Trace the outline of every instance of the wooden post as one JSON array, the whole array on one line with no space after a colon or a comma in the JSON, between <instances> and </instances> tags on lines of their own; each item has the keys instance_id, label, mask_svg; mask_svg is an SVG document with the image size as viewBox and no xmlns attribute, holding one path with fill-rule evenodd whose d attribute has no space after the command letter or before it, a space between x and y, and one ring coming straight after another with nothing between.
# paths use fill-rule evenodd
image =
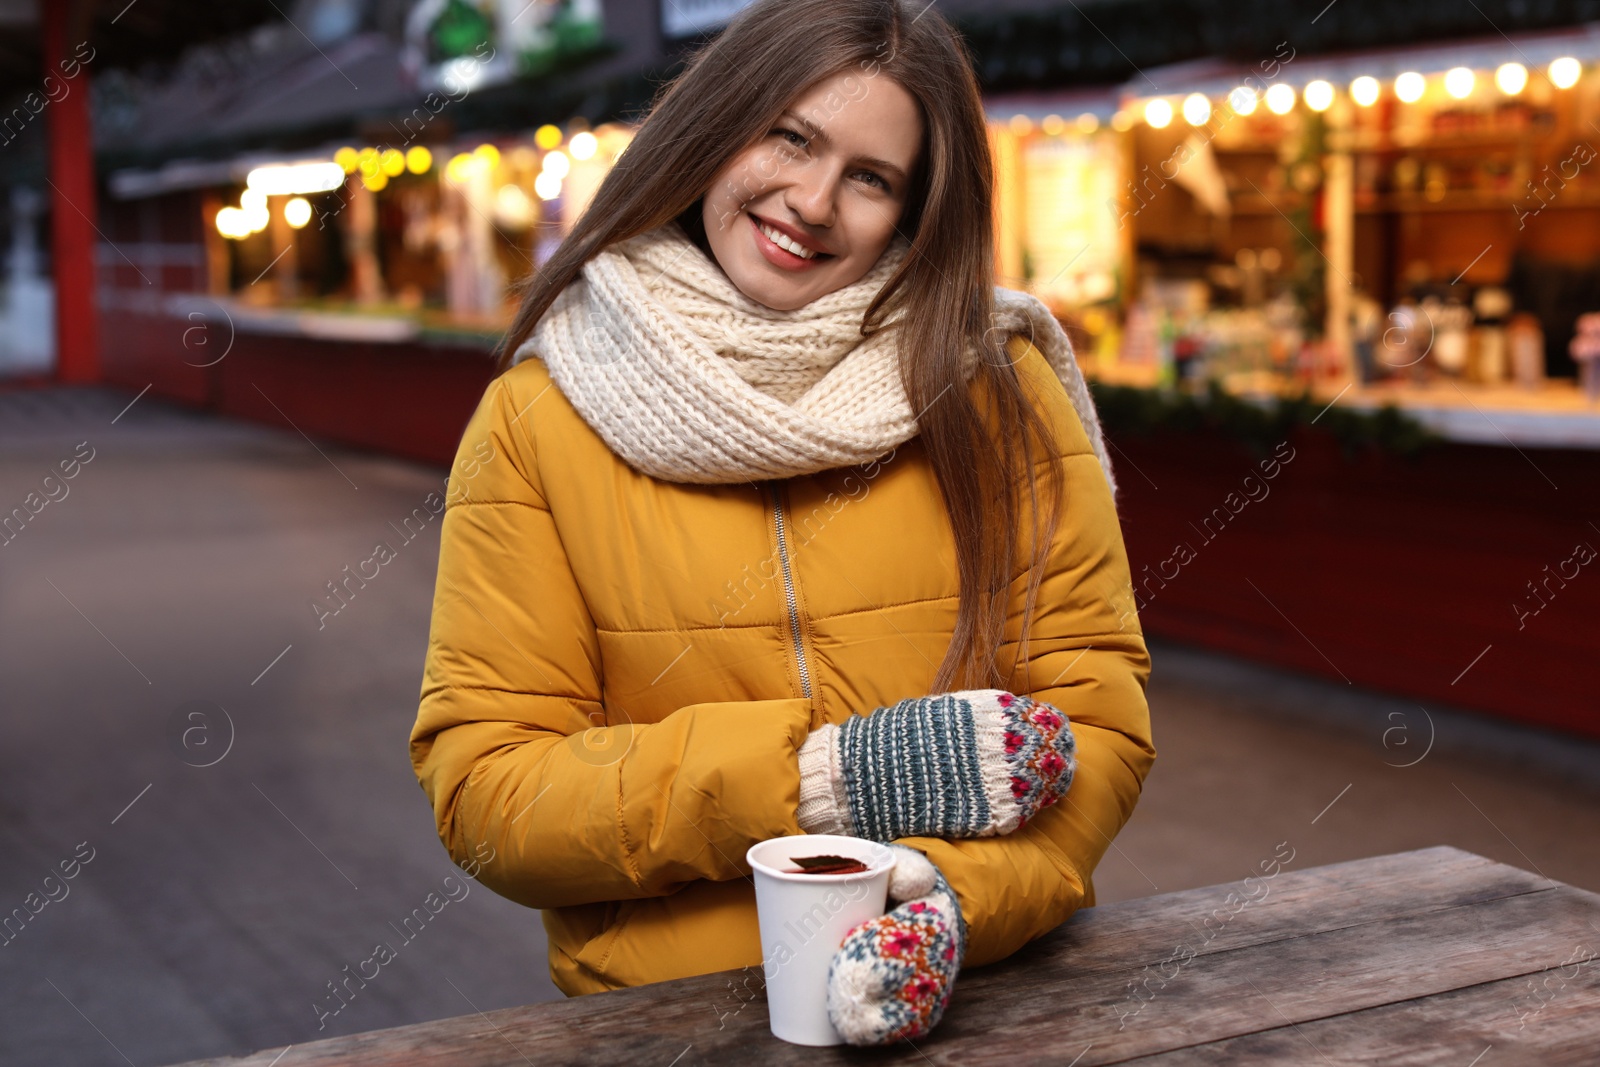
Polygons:
<instances>
[{"instance_id":1,"label":"wooden post","mask_svg":"<svg viewBox=\"0 0 1600 1067\"><path fill-rule=\"evenodd\" d=\"M91 5L83 0L55 0L41 4L44 73L70 86L70 92L48 106L49 180L51 187L51 255L55 291L56 379L63 382L96 382L100 380L96 267L97 240L95 171L89 111L89 66L75 50L86 40ZM68 60L77 64L76 78L64 79Z\"/></svg>"}]
</instances>

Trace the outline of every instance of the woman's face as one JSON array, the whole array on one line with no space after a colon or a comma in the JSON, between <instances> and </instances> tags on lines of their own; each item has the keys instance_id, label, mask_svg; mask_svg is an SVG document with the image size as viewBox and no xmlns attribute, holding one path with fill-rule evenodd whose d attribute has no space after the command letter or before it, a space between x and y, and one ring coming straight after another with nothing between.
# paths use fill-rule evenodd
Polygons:
<instances>
[{"instance_id":1,"label":"woman's face","mask_svg":"<svg viewBox=\"0 0 1600 1067\"><path fill-rule=\"evenodd\" d=\"M916 101L899 83L884 75L871 77L849 70L819 82L792 101L770 131L735 156L719 172L703 199L703 222L714 257L735 286L749 298L777 310L793 310L860 279L875 264L895 233L921 153L923 125Z\"/></svg>"}]
</instances>

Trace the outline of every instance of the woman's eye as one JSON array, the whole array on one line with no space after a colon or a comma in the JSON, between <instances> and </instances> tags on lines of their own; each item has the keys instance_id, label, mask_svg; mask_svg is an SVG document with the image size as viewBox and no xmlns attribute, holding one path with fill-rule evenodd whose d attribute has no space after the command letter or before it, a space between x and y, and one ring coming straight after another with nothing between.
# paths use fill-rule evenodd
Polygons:
<instances>
[{"instance_id":1,"label":"woman's eye","mask_svg":"<svg viewBox=\"0 0 1600 1067\"><path fill-rule=\"evenodd\" d=\"M805 137L796 131L784 128L777 128L771 132L790 140L790 143L803 147L806 143Z\"/></svg>"},{"instance_id":2,"label":"woman's eye","mask_svg":"<svg viewBox=\"0 0 1600 1067\"><path fill-rule=\"evenodd\" d=\"M873 172L864 170L857 172L857 176L863 179L869 184L874 184L885 192L889 191L889 185L882 177Z\"/></svg>"}]
</instances>

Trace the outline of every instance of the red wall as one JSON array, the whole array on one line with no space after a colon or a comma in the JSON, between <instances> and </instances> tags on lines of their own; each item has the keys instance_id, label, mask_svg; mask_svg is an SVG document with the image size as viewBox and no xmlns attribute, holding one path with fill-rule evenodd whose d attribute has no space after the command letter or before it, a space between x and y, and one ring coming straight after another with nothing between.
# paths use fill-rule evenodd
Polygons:
<instances>
[{"instance_id":1,"label":"red wall","mask_svg":"<svg viewBox=\"0 0 1600 1067\"><path fill-rule=\"evenodd\" d=\"M1148 632L1415 698L1594 736L1600 731L1600 561L1567 563L1564 588L1558 573L1581 541L1600 551L1600 453L1445 444L1410 459L1371 453L1347 460L1332 437L1314 430L1290 438L1294 458L1269 481L1261 480L1256 458L1241 443L1201 433L1115 437L1124 531ZM1254 473L1269 495L1243 505L1242 479ZM1196 527L1219 506L1230 519L1212 523L1210 541ZM1194 557L1177 566L1173 551L1184 542ZM1544 608L1527 587L1539 583ZM1224 502L1235 491L1235 515Z\"/></svg>"},{"instance_id":2,"label":"red wall","mask_svg":"<svg viewBox=\"0 0 1600 1067\"><path fill-rule=\"evenodd\" d=\"M347 342L235 331L225 313L201 299L196 304L209 310L190 319L112 309L102 310L105 381L136 390L153 383L151 393L230 416L301 431L313 438L381 451L447 468L453 460L462 431L494 373L488 349L444 344Z\"/></svg>"}]
</instances>

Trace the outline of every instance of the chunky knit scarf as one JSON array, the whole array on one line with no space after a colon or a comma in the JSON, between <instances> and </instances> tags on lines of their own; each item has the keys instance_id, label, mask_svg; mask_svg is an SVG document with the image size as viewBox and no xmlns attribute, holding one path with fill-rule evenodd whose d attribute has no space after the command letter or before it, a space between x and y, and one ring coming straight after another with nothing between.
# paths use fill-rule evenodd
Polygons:
<instances>
[{"instance_id":1,"label":"chunky knit scarf","mask_svg":"<svg viewBox=\"0 0 1600 1067\"><path fill-rule=\"evenodd\" d=\"M723 484L793 476L870 462L913 437L919 428L901 381L893 327L863 339L860 328L867 307L910 250L898 236L866 276L795 311L775 311L745 296L673 221L596 253L549 307L527 341L513 353L513 362L537 355L570 403L618 456L643 474L676 483ZM1065 333L1041 301L1023 292L995 287L995 329L1027 335L1057 373L1092 443L1114 494L1116 487L1097 415ZM969 379L979 356L970 352L965 367Z\"/></svg>"}]
</instances>

